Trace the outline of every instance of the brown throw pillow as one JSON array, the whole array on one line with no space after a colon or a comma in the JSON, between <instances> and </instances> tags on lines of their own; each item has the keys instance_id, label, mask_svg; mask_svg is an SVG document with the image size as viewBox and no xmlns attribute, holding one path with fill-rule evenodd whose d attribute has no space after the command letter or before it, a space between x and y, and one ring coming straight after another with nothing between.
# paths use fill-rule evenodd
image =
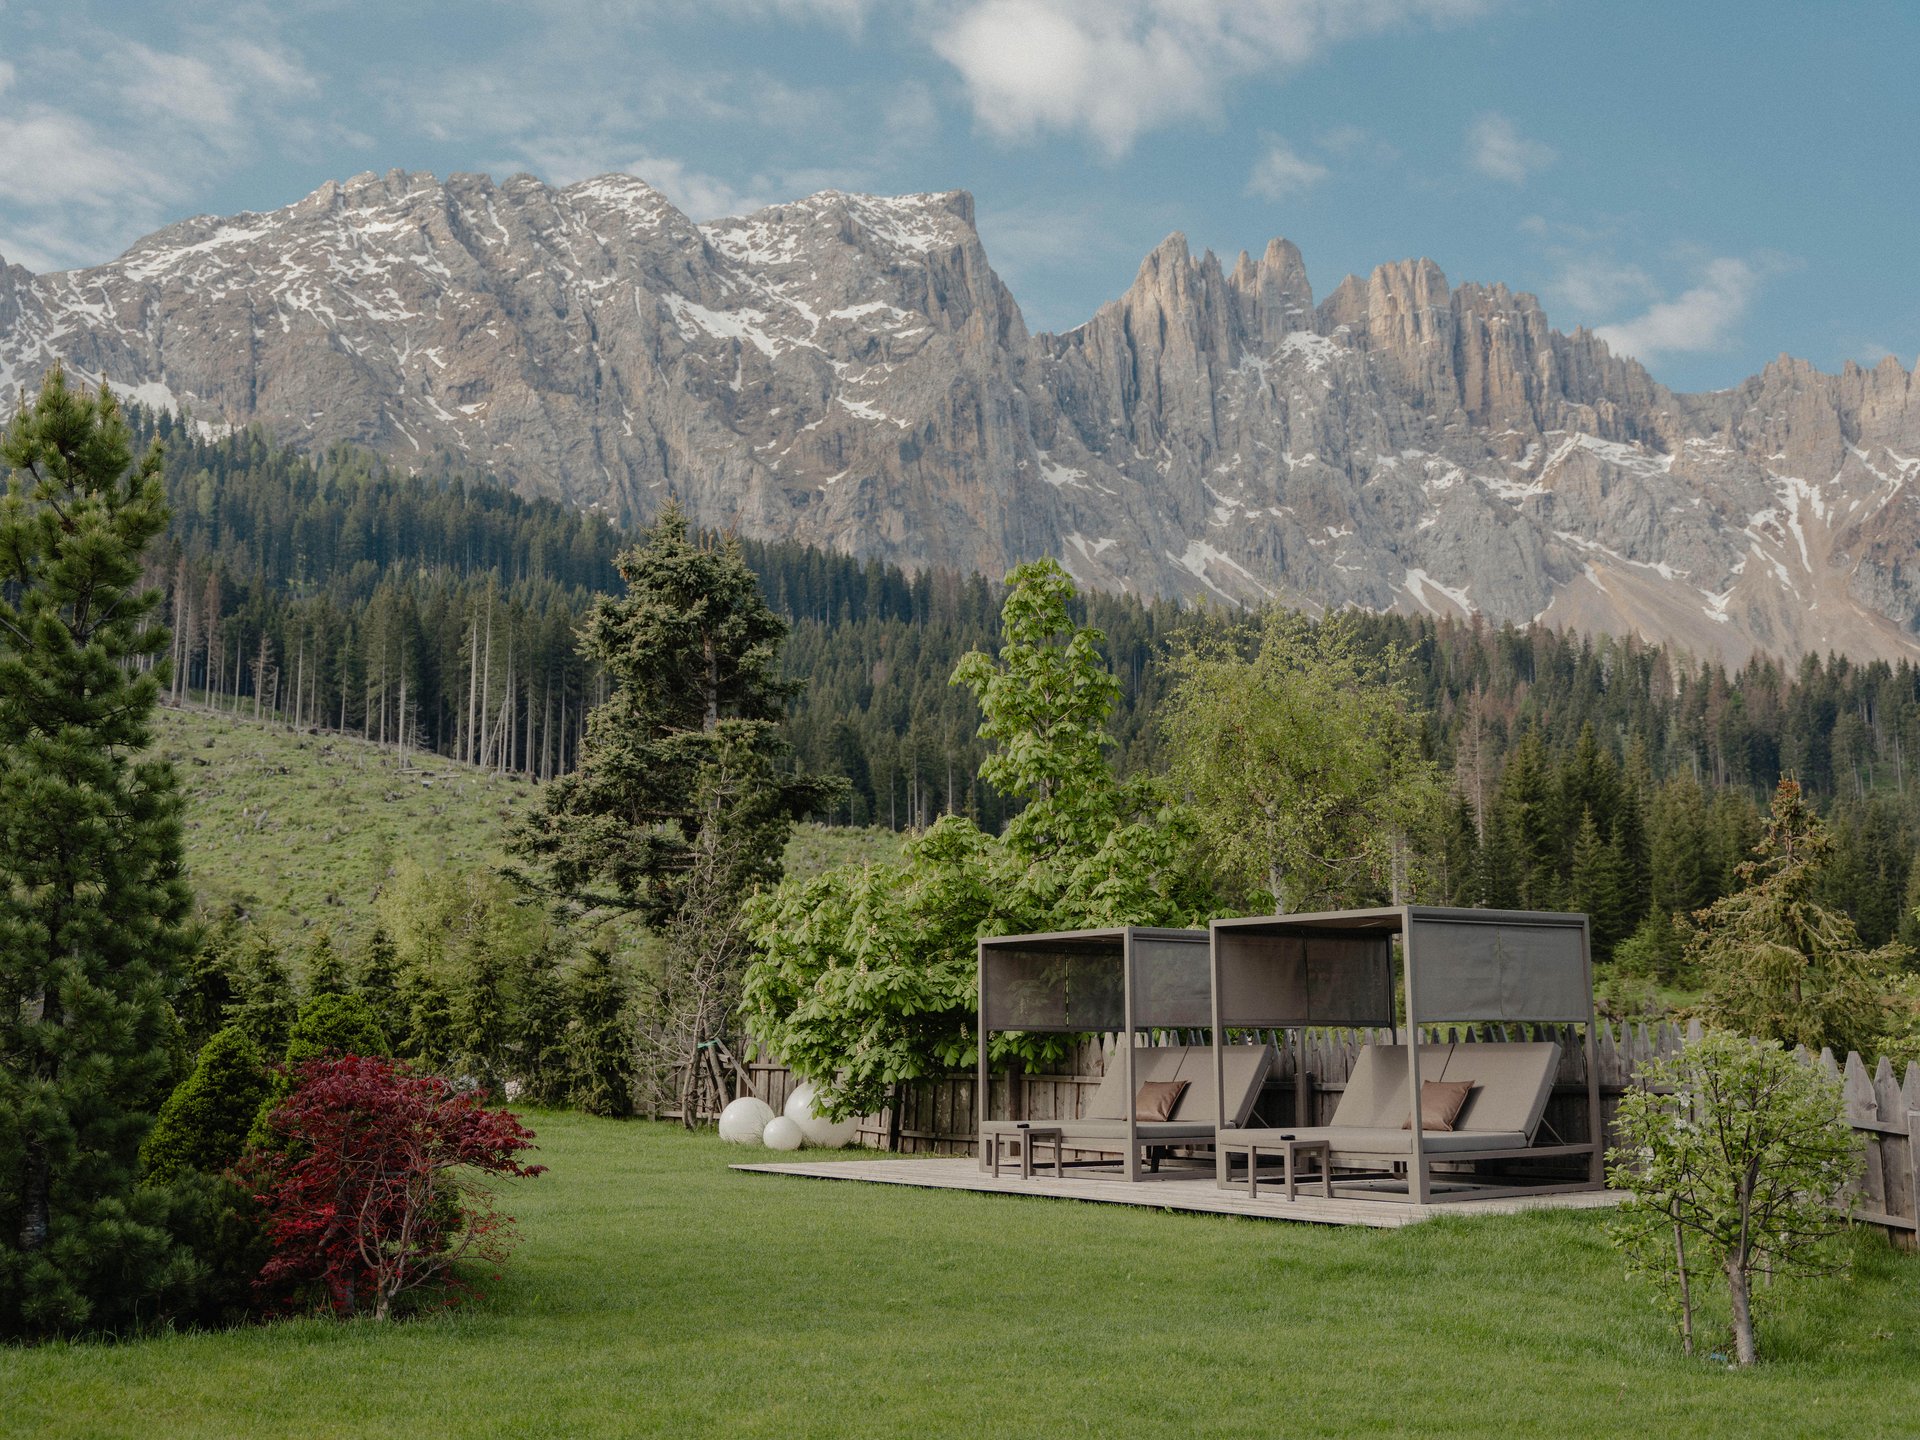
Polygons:
<instances>
[{"instance_id":1,"label":"brown throw pillow","mask_svg":"<svg viewBox=\"0 0 1920 1440\"><path fill-rule=\"evenodd\" d=\"M1422 1085L1421 1106L1422 1130L1451 1132L1474 1087L1471 1081L1442 1082L1438 1081L1424 1081ZM1411 1129L1411 1119L1402 1123L1401 1129Z\"/></svg>"},{"instance_id":2,"label":"brown throw pillow","mask_svg":"<svg viewBox=\"0 0 1920 1440\"><path fill-rule=\"evenodd\" d=\"M1148 1081L1141 1084L1137 1093L1135 1120L1140 1121L1164 1121L1169 1119L1189 1086L1186 1080Z\"/></svg>"}]
</instances>

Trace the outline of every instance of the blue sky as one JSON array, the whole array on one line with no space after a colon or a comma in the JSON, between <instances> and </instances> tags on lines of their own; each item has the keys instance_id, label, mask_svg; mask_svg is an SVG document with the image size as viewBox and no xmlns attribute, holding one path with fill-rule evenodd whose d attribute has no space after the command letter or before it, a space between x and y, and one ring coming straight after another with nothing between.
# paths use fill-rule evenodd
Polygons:
<instances>
[{"instance_id":1,"label":"blue sky","mask_svg":"<svg viewBox=\"0 0 1920 1440\"><path fill-rule=\"evenodd\" d=\"M1453 280L1498 280L1539 294L1556 326L1592 325L1681 389L1731 386L1784 350L1828 368L1920 352L1920 294L1912 260L1920 203L1913 78L1920 52L1920 4L1793 0L671 0L608 3L313 0L31 4L0 0L0 254L35 271L108 259L144 232L186 215L279 207L333 178L371 169L530 171L558 184L610 169L644 175L700 220L832 186L886 192L970 188L990 254L1036 329L1072 327L1127 285L1144 253L1173 229L1227 257L1282 234L1301 245L1318 295L1388 259L1430 255Z\"/></svg>"}]
</instances>

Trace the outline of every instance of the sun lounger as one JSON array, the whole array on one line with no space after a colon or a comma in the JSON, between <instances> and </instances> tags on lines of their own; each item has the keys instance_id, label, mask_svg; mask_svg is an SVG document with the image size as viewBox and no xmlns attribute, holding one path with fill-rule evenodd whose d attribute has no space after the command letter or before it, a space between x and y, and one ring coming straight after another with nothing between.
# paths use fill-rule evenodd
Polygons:
<instances>
[{"instance_id":1,"label":"sun lounger","mask_svg":"<svg viewBox=\"0 0 1920 1440\"><path fill-rule=\"evenodd\" d=\"M1420 1067L1423 1081L1469 1081L1474 1085L1452 1131L1424 1130L1420 1138L1424 1158L1444 1162L1524 1157L1534 1144L1559 1065L1560 1046L1551 1042L1485 1042L1421 1046ZM1328 1126L1253 1129L1229 1126L1218 1133L1224 1180L1224 1154L1290 1139L1327 1141L1335 1169L1379 1170L1406 1163L1412 1156L1407 1052L1405 1045L1370 1045L1361 1051Z\"/></svg>"},{"instance_id":2,"label":"sun lounger","mask_svg":"<svg viewBox=\"0 0 1920 1440\"><path fill-rule=\"evenodd\" d=\"M1135 1141L1150 1157L1155 1148L1212 1144L1217 1129L1213 1051L1208 1046L1139 1047L1133 1051L1133 1092L1129 1093L1123 1058L1116 1053L1081 1117L1034 1119L1031 1123L1061 1130L1066 1149L1123 1156L1127 1147L1127 1116L1139 1086L1149 1081L1187 1080L1187 1087L1167 1121L1135 1121ZM1230 1124L1244 1126L1277 1059L1273 1046L1228 1046L1223 1053L1225 1113ZM991 1119L981 1125L981 1152L984 1169L989 1135L1018 1132L1021 1122Z\"/></svg>"}]
</instances>

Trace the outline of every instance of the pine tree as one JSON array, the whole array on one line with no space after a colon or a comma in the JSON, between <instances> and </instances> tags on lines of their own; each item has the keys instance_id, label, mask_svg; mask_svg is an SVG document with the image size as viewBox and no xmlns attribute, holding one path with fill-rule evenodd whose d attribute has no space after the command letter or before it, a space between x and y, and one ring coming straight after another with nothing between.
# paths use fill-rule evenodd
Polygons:
<instances>
[{"instance_id":1,"label":"pine tree","mask_svg":"<svg viewBox=\"0 0 1920 1440\"><path fill-rule=\"evenodd\" d=\"M20 1333L115 1322L192 1272L192 1262L160 1226L159 1195L136 1190L139 1148L171 1083L169 992L191 949L178 791L170 765L146 756L171 641L155 620L160 595L142 588L142 554L167 524L157 448L137 459L112 395L74 392L57 367L0 444L11 477L0 510L0 876L0 1162L0 1331Z\"/></svg>"},{"instance_id":2,"label":"pine tree","mask_svg":"<svg viewBox=\"0 0 1920 1440\"><path fill-rule=\"evenodd\" d=\"M1852 920L1817 901L1822 872L1832 856L1832 840L1823 822L1810 810L1794 780L1781 780L1761 839L1735 873L1741 887L1699 914L1687 957L1699 966L1707 984L1706 1013L1716 1024L1753 1038L1868 1053L1888 1023L1885 976L1906 957L1897 942L1873 952L1861 943Z\"/></svg>"},{"instance_id":3,"label":"pine tree","mask_svg":"<svg viewBox=\"0 0 1920 1440\"><path fill-rule=\"evenodd\" d=\"M686 516L671 505L638 545L621 554L619 566L628 594L598 599L583 626L584 648L613 678L612 696L590 713L580 769L548 786L543 807L514 837L514 850L536 870L522 878L548 894L580 906L635 913L656 931L669 929L683 901L702 826L711 816L701 805L707 770L725 756L736 775L750 772L753 794L722 817L729 825L745 817L756 830L732 877L739 893L779 877L780 858L791 822L837 800L837 787L794 775L780 728L785 706L800 687L777 676L778 648L789 628L767 605L736 541L705 545L690 537Z\"/></svg>"},{"instance_id":4,"label":"pine tree","mask_svg":"<svg viewBox=\"0 0 1920 1440\"><path fill-rule=\"evenodd\" d=\"M409 1030L407 1011L400 994L401 978L394 945L384 927L376 925L368 938L360 963L354 990L367 1004L384 1033L396 1044L402 1044Z\"/></svg>"},{"instance_id":5,"label":"pine tree","mask_svg":"<svg viewBox=\"0 0 1920 1440\"><path fill-rule=\"evenodd\" d=\"M1628 923L1623 860L1618 846L1603 839L1592 812L1583 812L1573 845L1568 894L1572 909L1589 915L1591 938L1597 960L1611 958L1614 946L1627 935Z\"/></svg>"},{"instance_id":6,"label":"pine tree","mask_svg":"<svg viewBox=\"0 0 1920 1440\"><path fill-rule=\"evenodd\" d=\"M622 969L605 947L594 947L580 965L570 986L571 1016L567 1034L571 1077L569 1102L588 1113L619 1119L633 1113L633 1034L628 1014L629 992Z\"/></svg>"},{"instance_id":7,"label":"pine tree","mask_svg":"<svg viewBox=\"0 0 1920 1440\"><path fill-rule=\"evenodd\" d=\"M267 1067L258 1048L240 1027L230 1026L218 1032L201 1048L189 1077L178 1085L163 1105L141 1154L149 1183L166 1183L189 1171L218 1173L237 1161L245 1147L248 1131L270 1090Z\"/></svg>"},{"instance_id":8,"label":"pine tree","mask_svg":"<svg viewBox=\"0 0 1920 1440\"><path fill-rule=\"evenodd\" d=\"M305 992L308 997L347 994L351 988L343 959L335 947L329 930L323 926L316 933L306 952L305 961Z\"/></svg>"},{"instance_id":9,"label":"pine tree","mask_svg":"<svg viewBox=\"0 0 1920 1440\"><path fill-rule=\"evenodd\" d=\"M270 937L258 927L250 927L240 943L231 975L232 998L224 1014L224 1024L240 1026L261 1048L264 1054L277 1055L282 1051L298 1011L298 1003L290 977Z\"/></svg>"},{"instance_id":10,"label":"pine tree","mask_svg":"<svg viewBox=\"0 0 1920 1440\"><path fill-rule=\"evenodd\" d=\"M619 557L627 595L596 601L582 632L584 649L613 679L612 695L590 713L579 769L547 786L543 808L517 833L512 847L537 870L521 880L573 907L630 912L669 941L655 1011L670 1023L659 1052L666 1066L693 1066L700 1046L732 1020L743 956L737 920L741 900L755 888L779 880L782 854L794 820L839 802L840 786L797 774L781 726L787 702L800 687L778 677L778 649L789 627L769 609L737 541L705 545L690 537L684 513L670 506L639 544Z\"/></svg>"}]
</instances>

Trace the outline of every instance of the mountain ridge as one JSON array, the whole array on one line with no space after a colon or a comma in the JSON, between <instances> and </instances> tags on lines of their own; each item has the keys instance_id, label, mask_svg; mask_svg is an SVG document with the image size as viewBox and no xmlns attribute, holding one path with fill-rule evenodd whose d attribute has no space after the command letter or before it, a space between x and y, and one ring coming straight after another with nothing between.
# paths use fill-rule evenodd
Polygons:
<instances>
[{"instance_id":1,"label":"mountain ridge","mask_svg":"<svg viewBox=\"0 0 1920 1440\"><path fill-rule=\"evenodd\" d=\"M1033 333L988 258L964 190L885 198L833 191L698 225L636 176L604 175L570 185L390 171L331 182L282 210L178 221L104 265L42 276L0 267L0 404L56 360L215 425L260 424L304 447L350 441L404 463L440 452L485 463L523 491L553 495L630 523L676 495L703 524L895 561L993 572L1052 553L1086 584L1216 601L1455 613L1639 634L1734 663L1756 651L1920 658L1920 396L1896 360L1830 375L1785 355L1737 387L1698 395L1671 391L1587 330L1554 331L1536 297L1496 283L1453 285L1430 259L1390 261L1315 298L1299 249L1280 237L1228 265L1174 233L1146 255L1131 285L1072 331Z\"/></svg>"}]
</instances>

